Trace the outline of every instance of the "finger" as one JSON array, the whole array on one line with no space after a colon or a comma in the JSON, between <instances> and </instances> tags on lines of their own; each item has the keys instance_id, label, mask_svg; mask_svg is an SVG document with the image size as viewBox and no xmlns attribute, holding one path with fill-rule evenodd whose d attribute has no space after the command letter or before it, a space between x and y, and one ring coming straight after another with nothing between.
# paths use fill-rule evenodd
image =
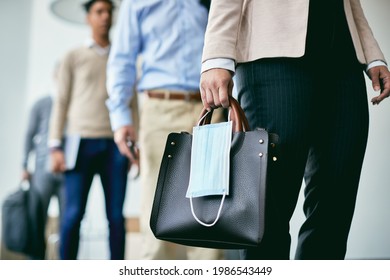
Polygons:
<instances>
[{"instance_id":1,"label":"finger","mask_svg":"<svg viewBox=\"0 0 390 280\"><path fill-rule=\"evenodd\" d=\"M375 91L379 91L381 89L380 84L380 72L374 67L375 68L371 69L370 76L372 82L372 86L374 90Z\"/></svg>"},{"instance_id":2,"label":"finger","mask_svg":"<svg viewBox=\"0 0 390 280\"><path fill-rule=\"evenodd\" d=\"M221 103L221 106L225 108L228 108L230 104L229 99L229 95L231 95L232 86L230 82L229 83L225 85L225 84L221 87L219 89L219 99Z\"/></svg>"},{"instance_id":3,"label":"finger","mask_svg":"<svg viewBox=\"0 0 390 280\"><path fill-rule=\"evenodd\" d=\"M382 100L378 98L380 97L374 97L374 99L373 97L371 101L373 105L378 105L381 101Z\"/></svg>"},{"instance_id":4,"label":"finger","mask_svg":"<svg viewBox=\"0 0 390 280\"><path fill-rule=\"evenodd\" d=\"M384 90L380 95L373 98L372 98L371 102L375 105L377 105L386 98L388 98L390 94L390 90L386 89L388 90Z\"/></svg>"},{"instance_id":5,"label":"finger","mask_svg":"<svg viewBox=\"0 0 390 280\"><path fill-rule=\"evenodd\" d=\"M205 87L204 89L201 85L200 89L202 102L204 107L207 111L210 111L211 109L209 104L207 103L206 92Z\"/></svg>"},{"instance_id":6,"label":"finger","mask_svg":"<svg viewBox=\"0 0 390 280\"><path fill-rule=\"evenodd\" d=\"M382 89L381 93L377 96L373 98L372 98L371 102L375 105L379 104L382 101L390 96L390 77L388 76L384 76L386 77L382 78Z\"/></svg>"},{"instance_id":7,"label":"finger","mask_svg":"<svg viewBox=\"0 0 390 280\"><path fill-rule=\"evenodd\" d=\"M389 95L390 89L390 76L385 76L382 80L382 94L388 95L386 97L390 96Z\"/></svg>"},{"instance_id":8,"label":"finger","mask_svg":"<svg viewBox=\"0 0 390 280\"><path fill-rule=\"evenodd\" d=\"M58 154L58 164L59 172L65 172L67 168L66 166L66 162L65 158L64 153L62 153L62 152Z\"/></svg>"},{"instance_id":9,"label":"finger","mask_svg":"<svg viewBox=\"0 0 390 280\"><path fill-rule=\"evenodd\" d=\"M66 170L66 166L60 162L58 160L58 163L57 161L53 167L52 171L55 173L60 173L65 171Z\"/></svg>"},{"instance_id":10,"label":"finger","mask_svg":"<svg viewBox=\"0 0 390 280\"><path fill-rule=\"evenodd\" d=\"M211 111L211 107L209 104L207 94L207 90L209 87L207 79L208 73L206 72L204 73L202 73L201 78L200 87L202 102L204 107L207 111Z\"/></svg>"},{"instance_id":11,"label":"finger","mask_svg":"<svg viewBox=\"0 0 390 280\"><path fill-rule=\"evenodd\" d=\"M138 164L139 154L139 152L138 147L136 143L132 141L129 141L127 144L127 146L130 152L131 156L131 160L132 164Z\"/></svg>"},{"instance_id":12,"label":"finger","mask_svg":"<svg viewBox=\"0 0 390 280\"><path fill-rule=\"evenodd\" d=\"M219 88L217 89L212 91L213 99L213 104L214 102L213 106L214 106L213 108L217 107L221 107L222 105L220 99L220 90Z\"/></svg>"},{"instance_id":13,"label":"finger","mask_svg":"<svg viewBox=\"0 0 390 280\"><path fill-rule=\"evenodd\" d=\"M60 172L65 172L66 170L67 169L65 160L64 159L61 163L60 168Z\"/></svg>"},{"instance_id":14,"label":"finger","mask_svg":"<svg viewBox=\"0 0 390 280\"><path fill-rule=\"evenodd\" d=\"M209 108L214 108L215 106L214 99L214 95L212 91L212 89L208 88L206 90L206 103L207 103Z\"/></svg>"},{"instance_id":15,"label":"finger","mask_svg":"<svg viewBox=\"0 0 390 280\"><path fill-rule=\"evenodd\" d=\"M136 148L135 146L131 147L129 147L129 142L128 144L128 148L130 152L130 156L128 157L129 161L128 172L130 172L130 170L134 169L135 166L138 165L138 154L135 152ZM136 144L131 144L134 145Z\"/></svg>"},{"instance_id":16,"label":"finger","mask_svg":"<svg viewBox=\"0 0 390 280\"><path fill-rule=\"evenodd\" d=\"M123 140L118 143L117 144L119 150L122 155L125 156L132 161L133 159L133 157L128 146L127 147L127 142Z\"/></svg>"},{"instance_id":17,"label":"finger","mask_svg":"<svg viewBox=\"0 0 390 280\"><path fill-rule=\"evenodd\" d=\"M127 142L135 143L136 142L138 137L136 132L135 129L131 128L129 128L128 133Z\"/></svg>"},{"instance_id":18,"label":"finger","mask_svg":"<svg viewBox=\"0 0 390 280\"><path fill-rule=\"evenodd\" d=\"M133 180L138 178L140 173L140 170L139 165L134 164L134 166L132 163L131 168L129 171L131 171L130 173L131 177Z\"/></svg>"},{"instance_id":19,"label":"finger","mask_svg":"<svg viewBox=\"0 0 390 280\"><path fill-rule=\"evenodd\" d=\"M389 97L389 93L387 90L387 93L383 92L379 95L371 99L371 102L374 104L372 105L377 105L381 102L386 98Z\"/></svg>"},{"instance_id":20,"label":"finger","mask_svg":"<svg viewBox=\"0 0 390 280\"><path fill-rule=\"evenodd\" d=\"M234 84L234 82L232 78L229 83L229 95L232 95Z\"/></svg>"},{"instance_id":21,"label":"finger","mask_svg":"<svg viewBox=\"0 0 390 280\"><path fill-rule=\"evenodd\" d=\"M51 158L52 162L51 170L55 173L60 172L60 167L58 159L55 154L52 154Z\"/></svg>"}]
</instances>

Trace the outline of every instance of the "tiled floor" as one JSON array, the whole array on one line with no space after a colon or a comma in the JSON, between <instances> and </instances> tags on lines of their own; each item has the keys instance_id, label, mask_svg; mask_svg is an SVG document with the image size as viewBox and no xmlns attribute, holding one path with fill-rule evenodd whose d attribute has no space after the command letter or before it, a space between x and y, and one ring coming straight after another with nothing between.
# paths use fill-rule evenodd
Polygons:
<instances>
[{"instance_id":1,"label":"tiled floor","mask_svg":"<svg viewBox=\"0 0 390 280\"><path fill-rule=\"evenodd\" d=\"M90 231L84 226L81 232L78 259L87 260L104 260L109 258L108 234L105 228L96 229ZM46 259L51 260L59 259L58 250L59 240L57 219L51 218L48 223L47 234L47 246ZM139 252L139 247L141 243L139 232L128 229L129 231L126 236L126 259L131 259L135 260L140 259ZM14 260L27 259L24 255L8 251L1 243L0 259ZM133 218L132 220L137 220Z\"/></svg>"},{"instance_id":2,"label":"tiled floor","mask_svg":"<svg viewBox=\"0 0 390 280\"><path fill-rule=\"evenodd\" d=\"M108 233L106 229L102 228L89 231L84 227L81 232L78 259L89 260L87 259L96 260L100 260L109 259ZM125 259L140 259L139 252L139 247L141 243L140 238L140 233L132 230L132 231L129 230L126 235L126 240ZM57 232L53 232L48 235L47 259L58 259L58 245L59 237Z\"/></svg>"},{"instance_id":3,"label":"tiled floor","mask_svg":"<svg viewBox=\"0 0 390 280\"><path fill-rule=\"evenodd\" d=\"M84 239L80 244L79 254L78 259L91 259L95 260L100 259L109 259L108 236L94 236L94 238L88 239ZM135 232L127 233L126 238L125 259L134 260L140 260L139 251L139 247L141 243L140 238L140 234Z\"/></svg>"}]
</instances>

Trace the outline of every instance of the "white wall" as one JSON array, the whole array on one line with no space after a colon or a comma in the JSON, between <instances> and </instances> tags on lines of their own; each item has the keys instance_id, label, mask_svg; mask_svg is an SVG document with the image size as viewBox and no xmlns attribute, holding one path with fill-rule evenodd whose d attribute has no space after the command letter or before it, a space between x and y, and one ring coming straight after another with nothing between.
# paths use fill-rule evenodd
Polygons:
<instances>
[{"instance_id":1,"label":"white wall","mask_svg":"<svg viewBox=\"0 0 390 280\"><path fill-rule=\"evenodd\" d=\"M0 108L0 202L11 187L16 187L20 176L22 137L22 131L25 120L25 105L27 77L29 41L30 35L30 22L32 5L30 0L0 0L0 36L1 40L0 47L0 98L1 96Z\"/></svg>"},{"instance_id":2,"label":"white wall","mask_svg":"<svg viewBox=\"0 0 390 280\"><path fill-rule=\"evenodd\" d=\"M29 89L28 96L28 104L39 96L47 93L48 87L50 83L53 66L57 60L59 60L66 51L75 46L82 44L85 39L89 36L89 29L83 25L69 23L54 16L49 9L50 0L34 0L32 6L31 38L29 44L29 58L28 79L27 88Z\"/></svg>"},{"instance_id":3,"label":"white wall","mask_svg":"<svg viewBox=\"0 0 390 280\"><path fill-rule=\"evenodd\" d=\"M83 41L90 34L87 27L71 24L56 18L48 11L50 0L0 0L0 35L2 39L0 46L0 93L2 102L0 104L0 174L1 181L0 192L0 201L15 187L19 179L21 169L20 165L22 154L22 140L27 119L27 110L35 99L46 92L50 83L52 66L65 51ZM370 106L371 122L368 147L363 169L355 216L352 227L348 249L347 258L353 259L370 258L390 259L390 244L388 240L390 235L389 215L390 209L390 173L388 169L390 158L390 100L386 100L380 106ZM362 0L366 15L385 55L390 61L390 38L388 28L390 21L388 14L390 10L390 0ZM96 203L95 212L89 219L87 224L101 236L106 234L103 229L105 229L102 197L98 187L91 192L91 200ZM302 198L300 200L292 221L291 229L293 237L292 255L296 244L296 234L303 219L302 208ZM138 210L138 190L130 187L131 199L126 201L125 212L129 215L136 215ZM89 255L93 258L105 258L107 252L100 252L99 255ZM369 98L373 96L373 90L368 86Z\"/></svg>"},{"instance_id":4,"label":"white wall","mask_svg":"<svg viewBox=\"0 0 390 280\"><path fill-rule=\"evenodd\" d=\"M90 35L90 30L86 25L74 24L55 17L49 10L50 0L0 0L0 18L2 43L0 45L0 90L2 99L0 114L0 144L0 172L1 176L0 203L7 194L15 189L20 179L23 141L29 110L35 100L41 96L48 93L52 84L52 71L55 64L63 55L68 50L83 43ZM85 233L82 237L83 242L80 246L80 258L104 259L108 257L107 232L103 196L99 180L94 180L86 213L86 218L82 225ZM137 216L139 204L137 200L138 194L137 182L130 181L124 211L126 216ZM55 206L50 208L52 213L58 212Z\"/></svg>"},{"instance_id":5,"label":"white wall","mask_svg":"<svg viewBox=\"0 0 390 280\"><path fill-rule=\"evenodd\" d=\"M390 259L390 180L389 163L390 165L390 98L378 106L370 105L370 129L368 145L361 180L361 187L359 193L355 218L352 226L347 258L375 258ZM390 8L390 1L386 0L363 0L362 4L373 31L388 61L390 62L390 33L388 27L390 24L389 14ZM374 96L370 80L366 78L369 99Z\"/></svg>"}]
</instances>

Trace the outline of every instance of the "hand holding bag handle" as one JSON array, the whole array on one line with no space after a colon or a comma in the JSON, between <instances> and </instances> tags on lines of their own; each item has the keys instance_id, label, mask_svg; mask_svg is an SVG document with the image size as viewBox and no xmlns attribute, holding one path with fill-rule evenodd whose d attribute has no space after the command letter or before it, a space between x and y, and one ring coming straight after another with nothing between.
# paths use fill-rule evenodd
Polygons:
<instances>
[{"instance_id":1,"label":"hand holding bag handle","mask_svg":"<svg viewBox=\"0 0 390 280\"><path fill-rule=\"evenodd\" d=\"M249 131L250 129L249 124L244 112L239 104L236 99L235 99L231 96L229 96L229 108L230 112L229 113L231 121L232 119L233 125L233 132L238 132ZM209 111L207 111L204 107L202 111L200 114L199 118L200 122L199 125L203 125L210 124L212 116L213 110Z\"/></svg>"}]
</instances>

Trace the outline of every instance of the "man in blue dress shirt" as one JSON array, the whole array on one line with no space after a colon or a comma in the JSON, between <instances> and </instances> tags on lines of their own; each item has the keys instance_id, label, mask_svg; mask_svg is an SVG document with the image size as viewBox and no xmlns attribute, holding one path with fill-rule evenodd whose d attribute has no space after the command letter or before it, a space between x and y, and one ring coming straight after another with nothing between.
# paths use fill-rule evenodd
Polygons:
<instances>
[{"instance_id":1,"label":"man in blue dress shirt","mask_svg":"<svg viewBox=\"0 0 390 280\"><path fill-rule=\"evenodd\" d=\"M109 109L112 128L115 133L114 138L122 154L134 161L134 157L127 145L129 141L135 142L139 140L140 152L141 188L141 212L140 221L142 236L141 259L174 259L181 258L180 251L184 247L157 240L153 235L149 226L150 215L159 169L167 136L170 132L191 131L196 122L203 107L200 96L199 89L201 58L208 13L207 1L191 0L182 1L170 0L123 0L120 10L116 30L116 35L113 41L107 68L107 85L109 96L107 103ZM142 106L140 114L140 135L138 140L128 104L136 89L142 94ZM185 247L186 259L221 259L221 250ZM137 62L141 57L141 75L137 80Z\"/></svg>"}]
</instances>

